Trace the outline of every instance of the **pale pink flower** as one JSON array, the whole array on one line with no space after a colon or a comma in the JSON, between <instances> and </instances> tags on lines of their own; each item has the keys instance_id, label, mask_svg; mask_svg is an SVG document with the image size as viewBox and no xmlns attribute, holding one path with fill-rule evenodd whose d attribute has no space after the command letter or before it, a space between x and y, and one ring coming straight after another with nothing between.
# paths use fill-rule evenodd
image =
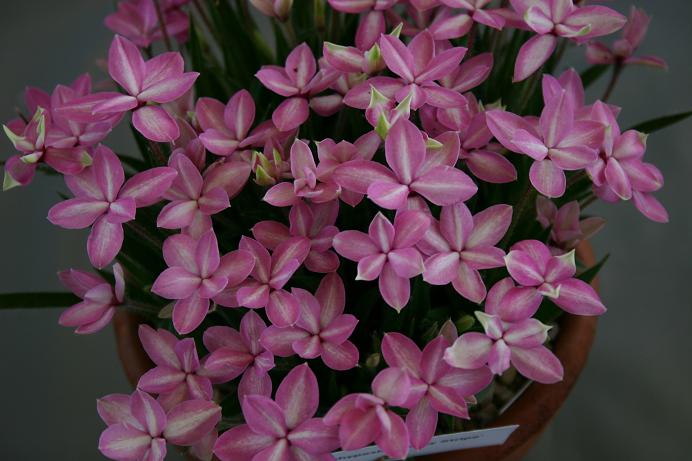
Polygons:
<instances>
[{"instance_id":1,"label":"pale pink flower","mask_svg":"<svg viewBox=\"0 0 692 461\"><path fill-rule=\"evenodd\" d=\"M486 294L486 289L479 270L504 267L504 251L496 246L508 229L512 218L512 207L508 205L498 205L492 206L472 216L465 204L460 203L442 208L439 224L435 222L417 247L429 256L424 263L425 269L423 275L424 280L433 285L445 285L451 283L459 294L475 303L482 302Z\"/></svg>"},{"instance_id":2,"label":"pale pink flower","mask_svg":"<svg viewBox=\"0 0 692 461\"><path fill-rule=\"evenodd\" d=\"M339 211L338 201L333 201L320 204L309 204L302 201L295 204L289 213L289 227L276 221L261 221L251 228L254 238L268 249L273 251L284 241L294 237L303 237L310 240L310 250L304 262L306 268L312 272L327 273L336 271L340 264L338 256L331 250L333 238L339 231L335 224Z\"/></svg>"},{"instance_id":3,"label":"pale pink flower","mask_svg":"<svg viewBox=\"0 0 692 461\"><path fill-rule=\"evenodd\" d=\"M157 226L166 229L183 229L193 237L197 238L212 227L211 216L222 211L230 206L229 200L240 192L247 181L250 173L250 166L244 161L232 161L214 164L207 169L203 176L189 158L181 153L174 153L169 160L169 166L178 172L176 179L163 197L171 201L161 211L157 219Z\"/></svg>"},{"instance_id":4,"label":"pale pink flower","mask_svg":"<svg viewBox=\"0 0 692 461\"><path fill-rule=\"evenodd\" d=\"M555 253L555 251L561 252L573 249L582 241L587 240L601 230L605 224L605 219L598 217L589 217L582 219L580 217L580 207L578 201L572 201L565 204L558 208L554 202L544 197L540 196L536 199L537 220L544 229L550 229L550 238L553 245L551 252Z\"/></svg>"},{"instance_id":5,"label":"pale pink flower","mask_svg":"<svg viewBox=\"0 0 692 461\"><path fill-rule=\"evenodd\" d=\"M487 365L494 374L503 374L512 365L524 376L539 383L549 384L561 381L563 377L563 368L558 358L542 344L547 340L547 333L550 328L532 317L540 305L541 299L537 292L528 288L516 288L510 278L505 278L493 286L488 293L484 312L478 311L474 313L484 329L484 333L470 332L461 335L444 354L444 361L452 367L464 369L477 369Z\"/></svg>"},{"instance_id":6,"label":"pale pink flower","mask_svg":"<svg viewBox=\"0 0 692 461\"><path fill-rule=\"evenodd\" d=\"M296 354L305 359L321 358L328 367L335 370L349 370L357 365L359 353L354 344L348 340L359 321L353 315L344 314L345 302L345 291L343 282L336 272L323 277L314 296L304 289L293 288L292 293L300 304L301 314L294 326L283 328L271 326L262 332L261 344L277 356L284 357Z\"/></svg>"},{"instance_id":7,"label":"pale pink flower","mask_svg":"<svg viewBox=\"0 0 692 461\"><path fill-rule=\"evenodd\" d=\"M388 457L395 459L404 459L409 452L409 431L403 419L389 407L393 406L402 407L410 397L412 386L408 373L399 368L387 368L378 373L372 382L372 388L373 394L361 393L347 395L337 402L327 413L324 418L324 423L330 426L338 426L338 431L340 443L343 450L353 450L365 447L374 442Z\"/></svg>"},{"instance_id":8,"label":"pale pink flower","mask_svg":"<svg viewBox=\"0 0 692 461\"><path fill-rule=\"evenodd\" d=\"M355 38L355 43L359 50L368 50L375 45L380 36L384 32L385 26L385 13L400 0L327 0L333 9L344 13L355 14L367 13L360 19Z\"/></svg>"},{"instance_id":9,"label":"pale pink flower","mask_svg":"<svg viewBox=\"0 0 692 461\"><path fill-rule=\"evenodd\" d=\"M220 294L225 288L236 286L245 281L252 270L255 262L252 254L242 249L233 251L220 257L216 235L211 228L197 240L188 235L182 234L174 235L166 239L163 246L163 257L169 267L159 275L151 288L152 292L164 298L176 300L173 310L173 325L180 334L188 334L201 324L208 312L211 299Z\"/></svg>"},{"instance_id":10,"label":"pale pink flower","mask_svg":"<svg viewBox=\"0 0 692 461\"><path fill-rule=\"evenodd\" d=\"M616 63L623 65L628 65L632 64L653 66L663 69L667 69L667 63L661 58L657 56L636 56L634 55L646 35L651 18L641 9L632 6L628 20L622 30L622 38L614 42L611 48L603 42L597 41L591 42L587 45L586 52L586 58L592 64L599 64L604 65Z\"/></svg>"},{"instance_id":11,"label":"pale pink flower","mask_svg":"<svg viewBox=\"0 0 692 461\"><path fill-rule=\"evenodd\" d=\"M237 307L241 306L253 309L264 308L269 319L274 325L282 327L293 325L299 317L300 309L298 301L287 291L283 289L285 285L301 265L307 256L310 248L310 242L307 238L301 237L290 238L278 245L271 255L267 249L256 240L243 236L239 244L239 248L252 254L255 263L249 279L238 285L233 285L218 296L216 300L220 305L228 307Z\"/></svg>"},{"instance_id":12,"label":"pale pink flower","mask_svg":"<svg viewBox=\"0 0 692 461\"><path fill-rule=\"evenodd\" d=\"M367 234L356 230L342 231L334 237L333 244L337 253L350 260L358 262L358 272L356 280L372 280L379 279L379 290L385 302L399 312L408 302L410 297L410 279L422 273L424 268L422 255L415 246L430 227L431 219L424 211L402 211L396 217L393 225L382 213L378 213L372 221Z\"/></svg>"},{"instance_id":13,"label":"pale pink flower","mask_svg":"<svg viewBox=\"0 0 692 461\"><path fill-rule=\"evenodd\" d=\"M266 16L273 17L281 21L285 21L288 19L294 0L250 0L250 3L258 10Z\"/></svg>"},{"instance_id":14,"label":"pale pink flower","mask_svg":"<svg viewBox=\"0 0 692 461\"><path fill-rule=\"evenodd\" d=\"M117 306L122 304L124 300L125 287L124 274L121 265L117 263L113 265L114 287L99 276L75 269L59 272L58 276L63 284L83 301L70 307L61 314L58 321L60 325L68 327L76 327L75 334L90 334L101 330L110 322Z\"/></svg>"},{"instance_id":15,"label":"pale pink flower","mask_svg":"<svg viewBox=\"0 0 692 461\"><path fill-rule=\"evenodd\" d=\"M206 151L204 146L200 140L197 131L185 120L178 117L176 120L180 131L180 135L171 145L172 150L170 158L177 154L182 154L189 158L198 170L203 171L206 165Z\"/></svg>"},{"instance_id":16,"label":"pale pink flower","mask_svg":"<svg viewBox=\"0 0 692 461\"><path fill-rule=\"evenodd\" d=\"M275 126L281 131L290 131L300 126L308 119L310 109L323 116L332 115L341 105L341 96L337 94L324 96L316 96L331 85L338 78L339 73L331 69L322 69L318 71L315 58L310 48L306 43L302 43L289 54L286 60L285 67L273 66L264 66L257 72L256 76L265 87L274 92L287 98L273 111L272 120Z\"/></svg>"},{"instance_id":17,"label":"pale pink flower","mask_svg":"<svg viewBox=\"0 0 692 461\"><path fill-rule=\"evenodd\" d=\"M377 162L365 160L357 160L351 161L337 168L334 173L334 180L345 189L364 194L379 206L389 209L402 209L406 204L408 199L413 193L421 195L436 205L449 205L468 199L476 193L477 187L465 173L454 167L458 157L458 136L448 140L453 144L445 147L454 155L436 155L426 152L426 142L421 132L413 123L402 119L393 125L385 141L385 156L390 169Z\"/></svg>"},{"instance_id":18,"label":"pale pink flower","mask_svg":"<svg viewBox=\"0 0 692 461\"><path fill-rule=\"evenodd\" d=\"M308 144L300 139L296 139L290 148L290 165L293 182L280 182L268 190L263 199L274 206L281 207L294 205L302 199L308 200L314 203L323 203L335 200L338 194L338 185L333 182L323 182L318 179L317 166L312 153Z\"/></svg>"},{"instance_id":19,"label":"pale pink flower","mask_svg":"<svg viewBox=\"0 0 692 461\"><path fill-rule=\"evenodd\" d=\"M521 48L516 60L513 80L517 82L525 79L535 72L545 63L556 48L558 37L569 39L582 43L592 38L610 34L622 28L626 21L625 17L612 9L602 6L575 6L572 0L510 0L512 7L523 19L528 28L537 34L526 42Z\"/></svg>"},{"instance_id":20,"label":"pale pink flower","mask_svg":"<svg viewBox=\"0 0 692 461\"><path fill-rule=\"evenodd\" d=\"M154 0L126 0L118 2L117 11L107 16L104 21L105 25L114 32L127 38L140 47L148 47L154 42L163 38L158 19ZM169 36L174 37L180 42L186 41L189 27L189 18L176 4L168 5L162 1L162 7L164 11L164 20L166 32Z\"/></svg>"},{"instance_id":21,"label":"pale pink flower","mask_svg":"<svg viewBox=\"0 0 692 461\"><path fill-rule=\"evenodd\" d=\"M265 395L248 395L243 398L241 404L246 424L234 427L222 434L214 445L214 454L222 461L279 460L288 460L295 459L306 460L331 459L331 452L339 446L336 428L325 425L321 418L314 418L319 402L319 388L317 379L306 363L293 368L279 385L274 400Z\"/></svg>"},{"instance_id":22,"label":"pale pink flower","mask_svg":"<svg viewBox=\"0 0 692 461\"><path fill-rule=\"evenodd\" d=\"M93 115L116 114L132 111L132 124L147 139L158 142L171 142L178 138L180 134L178 127L172 116L161 107L150 103L169 103L184 95L193 85L199 74L195 72L184 72L184 62L180 53L170 52L159 55L145 62L135 44L119 35L114 38L109 51L108 67L110 76L125 90L126 94L116 93L101 93L101 101L90 107Z\"/></svg>"},{"instance_id":23,"label":"pale pink flower","mask_svg":"<svg viewBox=\"0 0 692 461\"><path fill-rule=\"evenodd\" d=\"M179 340L169 331L162 329L155 330L147 325L139 325L139 339L147 354L156 366L149 370L140 377L136 388L148 393L159 395L158 400L164 409L169 409L186 400L211 400L213 395L212 384L208 378L200 374L200 363L194 339L190 338Z\"/></svg>"},{"instance_id":24,"label":"pale pink flower","mask_svg":"<svg viewBox=\"0 0 692 461\"><path fill-rule=\"evenodd\" d=\"M81 229L91 226L91 231L87 243L87 250L91 263L98 268L102 268L111 262L121 249L124 236L123 224L134 219L137 208L149 206L159 201L177 175L174 169L167 167L154 168L137 174L125 181L124 170L118 157L106 146L100 145L93 152L93 165L77 175L64 177L66 184L75 197L56 204L49 210L48 219L51 223L67 229Z\"/></svg>"},{"instance_id":25,"label":"pale pink flower","mask_svg":"<svg viewBox=\"0 0 692 461\"><path fill-rule=\"evenodd\" d=\"M451 39L462 37L468 33L473 25L476 23L500 30L504 27L505 21L502 15L498 14L495 9L484 9L492 0L440 0L440 2L450 8L456 8L463 9L466 11L435 22L430 29L436 40Z\"/></svg>"},{"instance_id":26,"label":"pale pink flower","mask_svg":"<svg viewBox=\"0 0 692 461\"><path fill-rule=\"evenodd\" d=\"M603 141L605 126L598 122L587 120L575 120L575 101L564 89L548 98L537 125L519 116L506 111L497 109L486 112L488 128L504 147L512 151L525 154L534 160L529 171L529 177L532 185L542 194L549 197L561 197L566 191L566 179L565 170L580 170L588 167L597 160L599 147Z\"/></svg>"},{"instance_id":27,"label":"pale pink flower","mask_svg":"<svg viewBox=\"0 0 692 461\"><path fill-rule=\"evenodd\" d=\"M154 398L137 389L131 396L116 394L109 395L98 400L97 408L100 416L108 426L101 435L99 442L99 450L104 456L117 461L163 461L167 452L166 443L182 446L190 446L197 443L210 433L221 419L221 408L213 402L204 400L191 400L180 403L166 412Z\"/></svg>"},{"instance_id":28,"label":"pale pink flower","mask_svg":"<svg viewBox=\"0 0 692 461\"><path fill-rule=\"evenodd\" d=\"M215 384L228 382L242 375L238 385L238 398L242 400L244 395L258 394L271 396L272 382L268 372L274 368L274 355L261 344L260 337L267 327L259 315L254 310L250 310L241 318L239 331L225 326L213 326L206 329L203 336L204 345L210 353L203 361L203 369L199 372L208 378Z\"/></svg>"},{"instance_id":29,"label":"pale pink flower","mask_svg":"<svg viewBox=\"0 0 692 461\"><path fill-rule=\"evenodd\" d=\"M445 351L452 343L440 335L428 343L422 352L412 340L401 333L385 333L382 344L382 355L389 366L401 368L408 374L411 381L412 391L407 402L401 406L411 409L405 418L412 447L417 450L425 447L431 440L437 428L438 413L448 414L460 418L469 419L467 401L472 401L474 395L486 387L492 380L492 374L488 368L483 367L472 370L464 370L450 367L443 359Z\"/></svg>"},{"instance_id":30,"label":"pale pink flower","mask_svg":"<svg viewBox=\"0 0 692 461\"><path fill-rule=\"evenodd\" d=\"M222 156L229 156L242 149L248 145L248 134L255 118L255 104L248 90L240 90L233 95L225 106L218 100L211 98L198 98L195 108L195 115L202 131L199 138L206 148L214 154Z\"/></svg>"},{"instance_id":31,"label":"pale pink flower","mask_svg":"<svg viewBox=\"0 0 692 461\"><path fill-rule=\"evenodd\" d=\"M507 269L512 278L524 287L533 287L540 295L548 297L558 306L569 313L577 315L601 315L606 309L595 290L587 283L574 277L576 272L575 253L574 249L564 255L553 256L546 245L536 240L524 240L513 245L505 258Z\"/></svg>"}]
</instances>

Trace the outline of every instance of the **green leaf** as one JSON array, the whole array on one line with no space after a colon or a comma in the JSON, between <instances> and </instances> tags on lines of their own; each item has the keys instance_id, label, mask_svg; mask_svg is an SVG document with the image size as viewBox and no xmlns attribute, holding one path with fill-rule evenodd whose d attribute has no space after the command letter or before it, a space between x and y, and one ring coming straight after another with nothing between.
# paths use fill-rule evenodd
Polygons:
<instances>
[{"instance_id":1,"label":"green leaf","mask_svg":"<svg viewBox=\"0 0 692 461\"><path fill-rule=\"evenodd\" d=\"M606 254L597 264L585 270L577 275L577 278L590 284L600 271L610 257L610 254Z\"/></svg>"},{"instance_id":2,"label":"green leaf","mask_svg":"<svg viewBox=\"0 0 692 461\"><path fill-rule=\"evenodd\" d=\"M581 78L584 88L587 88L598 80L602 75L606 73L610 66L602 64L597 64L588 68L580 74Z\"/></svg>"},{"instance_id":3,"label":"green leaf","mask_svg":"<svg viewBox=\"0 0 692 461\"><path fill-rule=\"evenodd\" d=\"M643 122L634 126L631 129L649 134L675 124L684 120L691 116L692 116L692 111L669 115Z\"/></svg>"},{"instance_id":4,"label":"green leaf","mask_svg":"<svg viewBox=\"0 0 692 461\"><path fill-rule=\"evenodd\" d=\"M0 294L0 309L33 308L67 307L77 303L81 300L72 293L60 292L39 292L35 293L12 293Z\"/></svg>"}]
</instances>

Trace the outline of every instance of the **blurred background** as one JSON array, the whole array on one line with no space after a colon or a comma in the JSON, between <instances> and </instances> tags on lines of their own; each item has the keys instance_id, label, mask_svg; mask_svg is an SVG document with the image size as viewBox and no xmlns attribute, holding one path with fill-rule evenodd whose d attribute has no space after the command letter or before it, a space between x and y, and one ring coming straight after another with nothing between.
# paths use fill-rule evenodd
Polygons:
<instances>
[{"instance_id":1,"label":"blurred background","mask_svg":"<svg viewBox=\"0 0 692 461\"><path fill-rule=\"evenodd\" d=\"M657 196L670 211L671 221L668 225L653 224L638 213L632 204L594 205L591 212L605 217L610 223L593 241L598 254L612 253L601 276L602 296L610 311L600 320L597 338L586 369L568 401L527 460L531 461L558 460L689 460L692 449L692 395L689 388L692 381L692 209L692 119L649 137L647 157L665 173L666 186ZM15 461L47 459L58 461L87 461L104 459L95 448L103 425L95 412L95 400L104 394L130 391L118 364L111 329L83 338L57 325L58 309L18 311L0 311L0 347L3 369L0 384L0 459ZM103 58L113 35L101 24L115 2L86 0L26 0L2 2L0 21L0 121L12 119L21 104L24 87L30 85L49 90L57 83L69 83L81 72L88 71L102 79L96 61ZM41 176L29 187L0 194L0 292L61 290L55 271L70 267L89 268L85 253L86 232L64 230L51 226L45 218L50 205L60 200L55 191L63 186L58 178ZM627 68L610 102L624 107L620 119L623 128L651 118L692 109L692 26L692 2L684 0L641 0L636 3L654 17L641 53L661 55L670 65L669 73L646 68ZM108 143L117 150L132 149L126 131L111 136ZM569 57L577 68L585 67L582 52L578 49ZM2 136L2 159L14 153L11 144ZM625 14L629 10L630 1L607 2ZM606 78L590 91L590 99L601 96Z\"/></svg>"}]
</instances>

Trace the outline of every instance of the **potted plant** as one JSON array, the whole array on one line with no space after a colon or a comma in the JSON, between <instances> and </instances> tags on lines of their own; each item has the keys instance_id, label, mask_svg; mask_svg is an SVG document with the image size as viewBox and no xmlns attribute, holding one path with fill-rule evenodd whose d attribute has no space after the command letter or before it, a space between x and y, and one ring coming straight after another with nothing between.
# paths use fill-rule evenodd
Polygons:
<instances>
[{"instance_id":1,"label":"potted plant","mask_svg":"<svg viewBox=\"0 0 692 461\"><path fill-rule=\"evenodd\" d=\"M194 458L247 461L341 459L369 446L372 456L437 460L456 459L455 449L430 449L440 435L512 424L513 434L492 446L463 453L469 459L520 459L563 403L586 361L598 317L607 310L592 285L606 258L597 263L587 241L605 222L583 212L594 200L631 201L650 220L667 222L667 212L652 194L664 184L659 170L643 160L648 134L689 116L679 113L626 129L616 122L620 109L606 102L626 66L638 64L666 67L661 58L636 55L649 18L636 8L627 17L607 7L562 1L409 0L253 0L249 1L123 0L104 23L116 33L108 51L108 89L96 91L88 74L48 92L28 88L25 112L4 127L18 153L5 161L4 190L29 185L37 172L63 174L68 193L47 214L52 224L69 229L91 228L85 247L94 270L70 269L59 274L69 294L0 294L0 307L65 306L59 322L81 334L95 333L113 322L121 360L135 392L103 396L96 408L107 426L98 442L101 453L114 460L161 460L173 444ZM139 153L116 153L107 146L110 130L129 122ZM590 67L580 73L561 62L566 48L583 44ZM584 89L611 69L608 91L597 101L585 101ZM612 46L598 40L621 30Z\"/></svg>"}]
</instances>

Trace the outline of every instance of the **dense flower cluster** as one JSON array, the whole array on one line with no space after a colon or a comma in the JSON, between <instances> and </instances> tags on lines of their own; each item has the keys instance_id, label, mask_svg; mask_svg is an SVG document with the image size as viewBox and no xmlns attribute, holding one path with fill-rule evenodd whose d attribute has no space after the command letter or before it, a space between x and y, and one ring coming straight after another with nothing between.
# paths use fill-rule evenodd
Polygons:
<instances>
[{"instance_id":1,"label":"dense flower cluster","mask_svg":"<svg viewBox=\"0 0 692 461\"><path fill-rule=\"evenodd\" d=\"M530 380L551 384L563 378L563 367L547 344L549 326L538 319L541 306L551 305L575 315L601 315L606 309L575 259L575 247L603 227L601 218L581 217L581 210L597 197L610 202L631 200L647 218L665 223L668 214L652 194L664 185L660 170L643 160L647 135L618 126L619 108L602 101L585 102L583 79L571 68L556 77L550 74L567 43L584 44L590 63L620 67L637 62L664 67L660 58L634 56L649 23L643 11L633 9L629 20L610 8L565 0L439 0L334 0L310 2L255 0L220 9L219 16L273 22L277 45L273 61L256 69L256 80L245 88L226 82L211 92L216 76L184 69L199 62L195 53L223 51L206 48L197 27L217 39L218 23L198 1L122 0L105 22L116 34L108 54L108 72L115 85L110 91L94 91L87 75L48 94L32 87L26 91L26 116L7 123L5 131L19 153L5 161L4 189L27 185L40 167L60 172L72 196L50 208L49 222L67 229L90 228L86 251L95 269L113 265L114 282L73 268L59 277L81 301L63 313L59 323L90 334L106 326L117 310L137 306L157 328L141 324L139 338L155 366L142 376L132 396L113 394L98 401L98 412L107 425L98 447L106 457L123 461L164 459L167 443L189 447L194 457L226 461L327 460L336 449L352 450L376 443L389 457L400 459L431 441L442 415L468 419L476 395L511 367ZM129 114L144 160L116 154L101 141ZM298 10L313 12L319 36L294 31ZM592 40L623 29L623 37L611 47ZM152 49L164 42L170 51L154 55ZM427 315L435 309L446 317L439 321ZM339 373L349 373L349 383L339 382ZM265 43L259 33L247 41ZM517 31L511 47L507 31Z\"/></svg>"}]
</instances>

